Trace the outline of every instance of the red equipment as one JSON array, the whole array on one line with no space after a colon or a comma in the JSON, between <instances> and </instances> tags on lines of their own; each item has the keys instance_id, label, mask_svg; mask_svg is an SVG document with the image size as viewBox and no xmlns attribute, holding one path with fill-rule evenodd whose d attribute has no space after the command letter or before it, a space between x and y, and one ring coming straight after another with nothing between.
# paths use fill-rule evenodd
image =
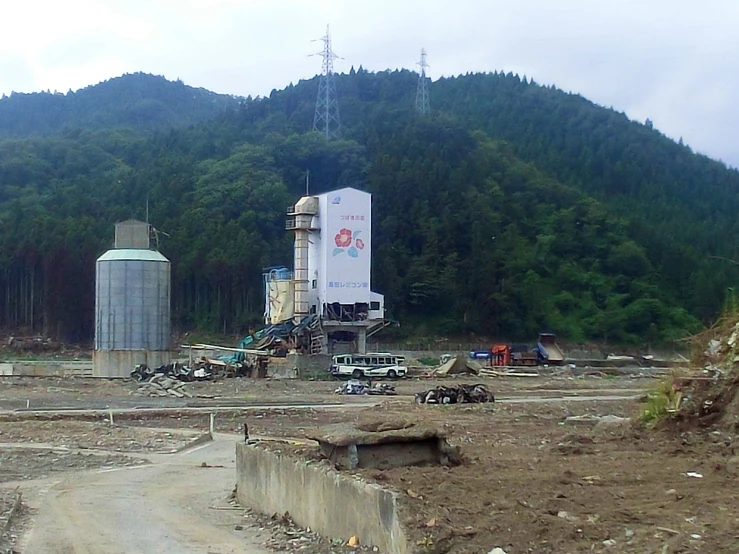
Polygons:
<instances>
[{"instance_id":1,"label":"red equipment","mask_svg":"<svg viewBox=\"0 0 739 554\"><path fill-rule=\"evenodd\" d=\"M509 345L502 345L494 345L491 350L491 360L492 366L497 367L502 367L509 366L511 361L511 353Z\"/></svg>"}]
</instances>

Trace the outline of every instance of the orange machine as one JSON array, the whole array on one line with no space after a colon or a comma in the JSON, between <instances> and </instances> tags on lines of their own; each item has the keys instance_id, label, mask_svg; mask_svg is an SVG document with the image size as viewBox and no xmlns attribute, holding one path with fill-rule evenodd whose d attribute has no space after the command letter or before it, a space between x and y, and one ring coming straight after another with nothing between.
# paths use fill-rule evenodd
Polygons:
<instances>
[{"instance_id":1,"label":"orange machine","mask_svg":"<svg viewBox=\"0 0 739 554\"><path fill-rule=\"evenodd\" d=\"M511 350L509 345L498 344L500 345L494 345L491 350L491 362L492 366L497 367L502 367L509 366L511 361Z\"/></svg>"},{"instance_id":2,"label":"orange machine","mask_svg":"<svg viewBox=\"0 0 739 554\"><path fill-rule=\"evenodd\" d=\"M491 365L495 367L524 366L535 366L542 361L537 349L531 352L523 345L514 345L498 344L491 347Z\"/></svg>"}]
</instances>

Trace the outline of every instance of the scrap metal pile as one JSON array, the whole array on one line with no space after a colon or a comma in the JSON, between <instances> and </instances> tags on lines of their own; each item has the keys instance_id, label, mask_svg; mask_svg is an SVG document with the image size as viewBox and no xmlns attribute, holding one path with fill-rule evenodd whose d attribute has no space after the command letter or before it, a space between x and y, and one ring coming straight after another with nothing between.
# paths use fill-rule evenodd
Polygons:
<instances>
[{"instance_id":1,"label":"scrap metal pile","mask_svg":"<svg viewBox=\"0 0 739 554\"><path fill-rule=\"evenodd\" d=\"M138 364L130 374L132 378L139 382L147 382L156 376L164 376L176 380L184 382L191 382L197 380L208 380L212 378L205 368L201 368L195 370L177 362L173 362L156 368L151 368L145 364Z\"/></svg>"},{"instance_id":2,"label":"scrap metal pile","mask_svg":"<svg viewBox=\"0 0 739 554\"><path fill-rule=\"evenodd\" d=\"M494 402L494 394L481 384L469 385L465 384L451 387L440 386L415 394L416 403L437 404L476 403L483 403Z\"/></svg>"},{"instance_id":3,"label":"scrap metal pile","mask_svg":"<svg viewBox=\"0 0 739 554\"><path fill-rule=\"evenodd\" d=\"M151 368L145 364L137 365L129 375L138 382L148 382L155 376L162 375L177 381L186 382L219 380L225 378L258 376L256 374L266 374L266 367L268 362L267 358L247 358L239 362L228 362L201 357L193 363L192 367L177 362L173 362L156 368Z\"/></svg>"},{"instance_id":4,"label":"scrap metal pile","mask_svg":"<svg viewBox=\"0 0 739 554\"><path fill-rule=\"evenodd\" d=\"M316 315L310 315L297 324L292 321L269 325L247 336L238 343L237 349L260 351L283 357L291 350L306 354L310 354L310 334L319 328L320 321ZM230 357L221 359L231 362L241 361L244 355L239 351Z\"/></svg>"}]
</instances>

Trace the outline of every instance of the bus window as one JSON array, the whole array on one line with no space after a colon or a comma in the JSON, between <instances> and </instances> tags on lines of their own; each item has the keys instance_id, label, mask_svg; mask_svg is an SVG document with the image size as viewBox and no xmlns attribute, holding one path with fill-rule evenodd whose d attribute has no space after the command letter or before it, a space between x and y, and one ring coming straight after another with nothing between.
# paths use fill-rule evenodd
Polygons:
<instances>
[{"instance_id":1,"label":"bus window","mask_svg":"<svg viewBox=\"0 0 739 554\"><path fill-rule=\"evenodd\" d=\"M373 357L370 362L372 366L373 365L378 365L378 359L377 357Z\"/></svg>"}]
</instances>

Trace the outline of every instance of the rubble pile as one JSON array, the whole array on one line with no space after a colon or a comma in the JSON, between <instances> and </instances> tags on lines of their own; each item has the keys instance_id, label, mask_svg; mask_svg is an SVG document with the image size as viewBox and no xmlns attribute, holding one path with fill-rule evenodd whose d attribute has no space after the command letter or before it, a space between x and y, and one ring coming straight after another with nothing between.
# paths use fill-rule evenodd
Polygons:
<instances>
[{"instance_id":1,"label":"rubble pile","mask_svg":"<svg viewBox=\"0 0 739 554\"><path fill-rule=\"evenodd\" d=\"M481 403L494 402L494 394L491 392L482 384L468 385L464 384L459 386L449 387L440 386L415 394L416 403L439 404L472 403Z\"/></svg>"},{"instance_id":2,"label":"rubble pile","mask_svg":"<svg viewBox=\"0 0 739 554\"><path fill-rule=\"evenodd\" d=\"M695 348L694 361L704 368L697 374L675 379L673 387L683 398L677 414L677 420L683 423L694 422L701 427L719 428L731 432L739 432L739 316L721 321L712 328L694 337L692 341Z\"/></svg>"},{"instance_id":3,"label":"rubble pile","mask_svg":"<svg viewBox=\"0 0 739 554\"><path fill-rule=\"evenodd\" d=\"M23 354L33 353L35 354L59 352L64 350L63 345L59 342L46 337L39 336L21 337L9 336L6 342L6 347L18 353Z\"/></svg>"},{"instance_id":4,"label":"rubble pile","mask_svg":"<svg viewBox=\"0 0 739 554\"><path fill-rule=\"evenodd\" d=\"M372 385L363 383L357 380L349 380L335 390L335 394L350 395L397 395L395 386L388 383L376 383L373 387Z\"/></svg>"},{"instance_id":5,"label":"rubble pile","mask_svg":"<svg viewBox=\"0 0 739 554\"><path fill-rule=\"evenodd\" d=\"M140 382L149 381L153 376L162 375L181 382L211 381L223 378L260 376L265 378L268 362L267 358L249 359L238 362L229 362L201 357L193 363L192 368L176 361L156 368L151 368L145 364L139 364L131 371L130 377Z\"/></svg>"},{"instance_id":6,"label":"rubble pile","mask_svg":"<svg viewBox=\"0 0 739 554\"><path fill-rule=\"evenodd\" d=\"M141 395L155 397L165 397L170 396L180 398L191 398L194 396L185 389L185 382L172 378L160 373L151 376L148 380L143 382L139 387L138 392Z\"/></svg>"}]
</instances>

